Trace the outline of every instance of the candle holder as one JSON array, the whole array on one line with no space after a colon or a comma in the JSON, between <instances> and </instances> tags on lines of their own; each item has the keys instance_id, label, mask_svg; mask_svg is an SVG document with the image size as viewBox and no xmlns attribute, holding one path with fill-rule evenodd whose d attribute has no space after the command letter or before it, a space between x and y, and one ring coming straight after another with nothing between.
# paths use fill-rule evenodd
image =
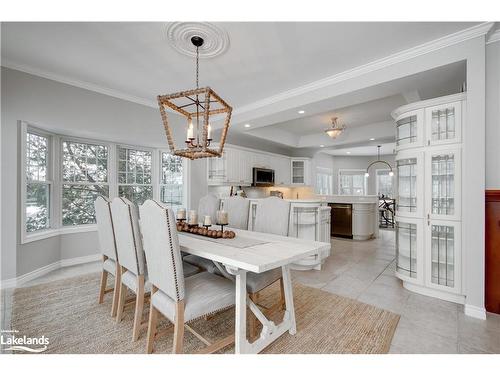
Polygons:
<instances>
[{"instance_id":1,"label":"candle holder","mask_svg":"<svg viewBox=\"0 0 500 375\"><path fill-rule=\"evenodd\" d=\"M189 224L188 222L188 227L191 228L197 227L200 225L198 224Z\"/></svg>"},{"instance_id":2,"label":"candle holder","mask_svg":"<svg viewBox=\"0 0 500 375\"><path fill-rule=\"evenodd\" d=\"M221 228L221 231L224 232L224 226L226 226L229 224L227 223L224 224L220 223L216 223L217 226L218 224Z\"/></svg>"},{"instance_id":3,"label":"candle holder","mask_svg":"<svg viewBox=\"0 0 500 375\"><path fill-rule=\"evenodd\" d=\"M177 221L182 224L185 220L186 222L186 219L184 218L178 218Z\"/></svg>"},{"instance_id":4,"label":"candle holder","mask_svg":"<svg viewBox=\"0 0 500 375\"><path fill-rule=\"evenodd\" d=\"M209 225L204 224L203 227L204 227L208 230L211 226L211 224Z\"/></svg>"}]
</instances>

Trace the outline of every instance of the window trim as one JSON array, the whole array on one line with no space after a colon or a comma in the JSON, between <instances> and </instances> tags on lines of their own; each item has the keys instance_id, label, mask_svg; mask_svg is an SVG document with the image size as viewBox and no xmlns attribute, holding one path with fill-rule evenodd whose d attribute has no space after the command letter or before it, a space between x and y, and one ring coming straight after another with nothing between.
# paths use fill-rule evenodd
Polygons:
<instances>
[{"instance_id":1,"label":"window trim","mask_svg":"<svg viewBox=\"0 0 500 375\"><path fill-rule=\"evenodd\" d=\"M368 195L367 192L367 186L368 178L364 175L367 171L364 169L351 169L347 168L345 169L339 169L337 175L337 179L338 195L353 196L355 195L351 194L341 194L341 178L342 172L362 172L359 174L363 174L364 180L364 185L363 190L364 188L364 194L358 196L364 196Z\"/></svg>"},{"instance_id":2,"label":"window trim","mask_svg":"<svg viewBox=\"0 0 500 375\"><path fill-rule=\"evenodd\" d=\"M159 175L157 166L159 166L159 154L155 148L145 147L126 144L121 143L117 143L113 145L115 150L114 172L114 176L116 187L115 196L119 196L119 186L152 186L152 199L158 201L159 201ZM118 179L119 169L119 147L123 148L137 150L135 151L151 152L151 184L137 184L119 183L119 177Z\"/></svg>"},{"instance_id":3,"label":"window trim","mask_svg":"<svg viewBox=\"0 0 500 375\"><path fill-rule=\"evenodd\" d=\"M59 148L58 157L58 178L57 182L58 188L57 193L58 191L58 228L64 232L67 228L82 228L81 232L87 232L86 227L93 226L96 231L96 224L87 224L69 225L67 226L63 225L62 202L63 185L104 185L108 186L109 197L112 197L110 180L111 170L110 166L111 164L111 149L115 146L111 143L78 137L58 135L58 150ZM94 145L105 146L108 148L108 171L107 169L108 176L106 183L94 184L83 182L66 182L63 178L63 144L65 141L77 143L82 143ZM66 231L66 233L73 233L73 231Z\"/></svg>"},{"instance_id":4,"label":"window trim","mask_svg":"<svg viewBox=\"0 0 500 375\"><path fill-rule=\"evenodd\" d=\"M146 151L150 151L152 155L152 177L153 199L159 201L161 176L160 171L161 165L160 152L171 152L166 148L160 148L132 145L116 142L99 140L62 133L38 126L26 121L20 121L20 135L21 165L19 173L20 183L20 200L18 204L21 208L20 221L20 243L24 244L64 234L92 232L97 230L96 224L84 224L69 226L62 226L62 187L64 183L62 179L62 153L63 141L69 141L108 146L108 178L109 198L112 199L118 196L118 147L123 147ZM50 228L33 232L26 232L26 190L27 186L26 173L26 138L28 131L49 138L49 154L47 168L47 173L51 181L49 198L50 214ZM189 209L191 203L190 192L190 169L191 165L187 159L183 158L183 206Z\"/></svg>"},{"instance_id":5,"label":"window trim","mask_svg":"<svg viewBox=\"0 0 500 375\"><path fill-rule=\"evenodd\" d=\"M25 121L20 121L21 165L22 169L19 174L20 182L21 215L20 213L21 227L21 243L31 242L32 238L45 238L50 237L56 226L57 220L56 213L54 207L55 188L54 159L54 135L51 133L38 128ZM49 227L38 231L30 232L26 231L26 202L28 181L26 177L27 157L26 158L27 147L26 142L28 133L32 133L47 138L47 147L48 151L46 176L47 180L39 183L49 185L48 207L49 215Z\"/></svg>"}]
</instances>

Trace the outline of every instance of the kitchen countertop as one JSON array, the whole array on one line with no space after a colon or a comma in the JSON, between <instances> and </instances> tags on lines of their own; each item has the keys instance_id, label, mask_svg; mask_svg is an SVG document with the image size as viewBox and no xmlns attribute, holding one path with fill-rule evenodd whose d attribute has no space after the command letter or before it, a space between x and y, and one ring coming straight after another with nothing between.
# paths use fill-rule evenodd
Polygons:
<instances>
[{"instance_id":1,"label":"kitchen countertop","mask_svg":"<svg viewBox=\"0 0 500 375\"><path fill-rule=\"evenodd\" d=\"M323 195L318 197L320 197L321 201L331 203L340 203L361 204L378 204L379 199L377 195L356 196L342 195Z\"/></svg>"}]
</instances>

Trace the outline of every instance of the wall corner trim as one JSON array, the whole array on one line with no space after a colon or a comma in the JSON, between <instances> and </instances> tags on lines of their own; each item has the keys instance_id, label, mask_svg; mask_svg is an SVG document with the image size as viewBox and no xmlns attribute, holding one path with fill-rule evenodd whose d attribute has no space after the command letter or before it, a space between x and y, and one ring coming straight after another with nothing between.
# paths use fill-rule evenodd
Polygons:
<instances>
[{"instance_id":1,"label":"wall corner trim","mask_svg":"<svg viewBox=\"0 0 500 375\"><path fill-rule=\"evenodd\" d=\"M0 281L0 289L8 289L12 288L21 287L25 283L47 274L58 269L66 267L75 265L88 263L97 261L101 259L101 253L85 256L67 259L63 259L34 270L18 277Z\"/></svg>"},{"instance_id":2,"label":"wall corner trim","mask_svg":"<svg viewBox=\"0 0 500 375\"><path fill-rule=\"evenodd\" d=\"M479 307L467 304L465 304L464 309L465 316L466 315L477 319L486 320L486 311L484 307Z\"/></svg>"}]
</instances>

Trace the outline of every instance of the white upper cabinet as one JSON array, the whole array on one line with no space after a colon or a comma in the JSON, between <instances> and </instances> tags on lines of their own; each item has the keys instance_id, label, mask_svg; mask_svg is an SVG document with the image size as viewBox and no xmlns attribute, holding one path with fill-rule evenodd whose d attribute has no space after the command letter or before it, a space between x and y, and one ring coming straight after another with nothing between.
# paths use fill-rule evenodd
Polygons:
<instances>
[{"instance_id":1,"label":"white upper cabinet","mask_svg":"<svg viewBox=\"0 0 500 375\"><path fill-rule=\"evenodd\" d=\"M425 116L427 145L436 145L453 143L457 143L461 142L462 114L462 101L457 101L452 103L436 105L425 109Z\"/></svg>"},{"instance_id":2,"label":"white upper cabinet","mask_svg":"<svg viewBox=\"0 0 500 375\"><path fill-rule=\"evenodd\" d=\"M406 112L398 116L396 119L396 150L401 150L414 147L419 147L423 146L424 140L424 109L419 109L414 111Z\"/></svg>"},{"instance_id":3,"label":"white upper cabinet","mask_svg":"<svg viewBox=\"0 0 500 375\"><path fill-rule=\"evenodd\" d=\"M461 220L461 149L458 147L442 146L432 148L426 152L426 189L425 193L426 201L426 212L429 219L457 220Z\"/></svg>"},{"instance_id":4,"label":"white upper cabinet","mask_svg":"<svg viewBox=\"0 0 500 375\"><path fill-rule=\"evenodd\" d=\"M266 153L231 147L225 147L222 158L207 158L207 180L209 185L225 185L248 186L252 184L254 167L272 169L275 171L275 185L282 186L289 186L291 183L291 162L290 158L282 155ZM300 182L299 185L304 185L304 182ZM301 159L307 162L309 159ZM306 176L306 183L309 181ZM309 171L307 166L305 170Z\"/></svg>"},{"instance_id":5,"label":"white upper cabinet","mask_svg":"<svg viewBox=\"0 0 500 375\"><path fill-rule=\"evenodd\" d=\"M309 159L303 158L292 158L290 167L291 175L291 185L310 185L310 163Z\"/></svg>"},{"instance_id":6,"label":"white upper cabinet","mask_svg":"<svg viewBox=\"0 0 500 375\"><path fill-rule=\"evenodd\" d=\"M397 181L398 190L396 198L396 215L408 217L422 217L425 204L423 196L424 190L424 151L405 150L397 153L396 159Z\"/></svg>"}]
</instances>

